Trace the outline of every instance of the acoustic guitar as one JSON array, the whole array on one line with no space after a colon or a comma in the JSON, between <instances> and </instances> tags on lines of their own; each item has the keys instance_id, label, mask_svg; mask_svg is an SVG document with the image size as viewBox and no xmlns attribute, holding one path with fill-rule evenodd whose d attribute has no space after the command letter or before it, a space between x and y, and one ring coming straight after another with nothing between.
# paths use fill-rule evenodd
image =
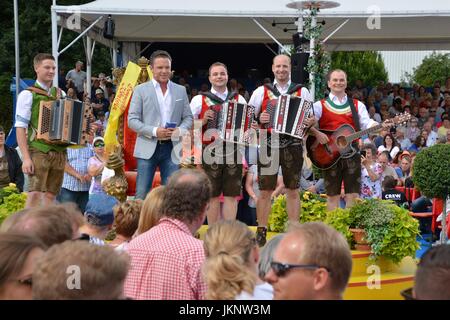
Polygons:
<instances>
[{"instance_id":1,"label":"acoustic guitar","mask_svg":"<svg viewBox=\"0 0 450 320\"><path fill-rule=\"evenodd\" d=\"M357 151L352 144L352 142L367 134L380 130L383 126L385 124L392 126L409 121L412 115L406 113L395 116L393 119L388 119L382 124L363 130L356 132L352 126L345 124L333 131L323 130L318 130L327 135L329 142L325 144L320 144L314 135L309 135L306 142L306 146L309 158L315 166L321 169L328 169L335 165L338 160L342 158L351 158Z\"/></svg>"}]
</instances>

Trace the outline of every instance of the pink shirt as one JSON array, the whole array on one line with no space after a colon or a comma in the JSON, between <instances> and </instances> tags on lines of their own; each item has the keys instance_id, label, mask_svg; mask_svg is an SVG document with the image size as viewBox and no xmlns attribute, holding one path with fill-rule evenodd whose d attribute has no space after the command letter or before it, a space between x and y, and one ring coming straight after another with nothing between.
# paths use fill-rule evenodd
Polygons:
<instances>
[{"instance_id":1,"label":"pink shirt","mask_svg":"<svg viewBox=\"0 0 450 320\"><path fill-rule=\"evenodd\" d=\"M178 220L165 217L160 220L159 224L131 241L127 247L127 251L131 258L131 267L125 282L125 297L142 300L196 300L203 299L206 291L206 285L202 278L201 268L205 258L203 243L192 235L186 224Z\"/></svg>"}]
</instances>

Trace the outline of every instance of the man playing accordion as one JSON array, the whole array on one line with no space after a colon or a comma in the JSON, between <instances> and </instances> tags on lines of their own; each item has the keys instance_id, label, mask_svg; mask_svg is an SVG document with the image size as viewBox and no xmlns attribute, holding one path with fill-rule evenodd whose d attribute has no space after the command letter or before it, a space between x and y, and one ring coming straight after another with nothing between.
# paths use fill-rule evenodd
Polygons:
<instances>
[{"instance_id":1,"label":"man playing accordion","mask_svg":"<svg viewBox=\"0 0 450 320\"><path fill-rule=\"evenodd\" d=\"M220 219L220 196L222 193L224 198L223 215L223 219L235 219L237 211L237 202L236 197L241 195L242 181L242 156L236 144L222 141L214 141L214 129L208 130L208 123L211 123L217 116L211 107L216 106L223 106L223 104L232 100L236 100L240 104L246 104L245 100L242 96L235 92L229 92L227 88L228 77L228 73L226 65L220 62L214 62L209 69L209 80L212 86L211 90L207 92L202 92L193 98L190 104L194 119L201 119L202 135L202 168L208 176L212 184L212 197L207 214L208 224L210 225Z\"/></svg>"},{"instance_id":2,"label":"man playing accordion","mask_svg":"<svg viewBox=\"0 0 450 320\"><path fill-rule=\"evenodd\" d=\"M303 151L302 140L286 135L280 134L279 136L264 130L268 127L271 117L268 111L275 106L278 97L282 94L287 94L293 96L302 98L308 101L313 101L307 88L291 82L290 76L291 62L289 57L285 55L276 55L273 60L272 70L275 78L273 84L268 84L258 87L253 93L250 99L249 104L255 107L255 114L261 126L260 133L260 146L258 156L258 178L260 191L260 195L257 200L257 219L258 223L257 234L257 241L260 246L264 245L266 241L266 237L268 218L271 208L271 196L276 187L278 170L280 165L282 172L284 185L286 189L287 203L287 212L290 221L298 221L298 215L300 204L299 191L301 171L303 162ZM313 124L313 117L306 119L307 127Z\"/></svg>"}]
</instances>

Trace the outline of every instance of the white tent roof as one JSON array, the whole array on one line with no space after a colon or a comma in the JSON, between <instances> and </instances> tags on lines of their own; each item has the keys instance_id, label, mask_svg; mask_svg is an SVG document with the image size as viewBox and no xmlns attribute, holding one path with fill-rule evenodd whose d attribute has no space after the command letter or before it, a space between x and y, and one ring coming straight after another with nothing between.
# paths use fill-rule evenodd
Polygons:
<instances>
[{"instance_id":1,"label":"white tent roof","mask_svg":"<svg viewBox=\"0 0 450 320\"><path fill-rule=\"evenodd\" d=\"M59 16L67 17L74 13L80 13L84 22L92 22L100 16L111 14L115 22L115 41L184 42L273 43L272 39L255 24L253 17L282 43L290 43L296 28L295 24L272 26L272 22L293 22L299 11L285 7L289 0L175 0L155 1L133 0L99 0L79 6L52 6ZM450 1L434 0L399 0L395 1L379 0L338 0L340 7L320 10L318 21L325 20L323 39L349 17L350 21L334 34L327 42L328 50L428 50L433 49L450 50ZM377 12L381 15L381 28L372 30L367 27L367 20ZM98 41L104 41L101 36L101 29L104 23L99 22L89 35ZM294 30L283 32L284 27Z\"/></svg>"}]
</instances>

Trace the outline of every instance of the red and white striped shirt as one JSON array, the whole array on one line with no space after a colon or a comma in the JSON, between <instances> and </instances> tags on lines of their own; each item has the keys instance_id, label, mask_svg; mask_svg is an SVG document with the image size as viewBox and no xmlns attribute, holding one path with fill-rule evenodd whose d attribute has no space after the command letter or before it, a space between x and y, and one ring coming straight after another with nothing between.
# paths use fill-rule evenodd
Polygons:
<instances>
[{"instance_id":1,"label":"red and white striped shirt","mask_svg":"<svg viewBox=\"0 0 450 320\"><path fill-rule=\"evenodd\" d=\"M125 282L125 297L142 300L198 300L203 299L206 291L206 284L203 280L201 270L205 257L203 242L194 237L184 222L170 218L161 218L159 224L131 241L127 247L127 251L131 257L131 268Z\"/></svg>"}]
</instances>

